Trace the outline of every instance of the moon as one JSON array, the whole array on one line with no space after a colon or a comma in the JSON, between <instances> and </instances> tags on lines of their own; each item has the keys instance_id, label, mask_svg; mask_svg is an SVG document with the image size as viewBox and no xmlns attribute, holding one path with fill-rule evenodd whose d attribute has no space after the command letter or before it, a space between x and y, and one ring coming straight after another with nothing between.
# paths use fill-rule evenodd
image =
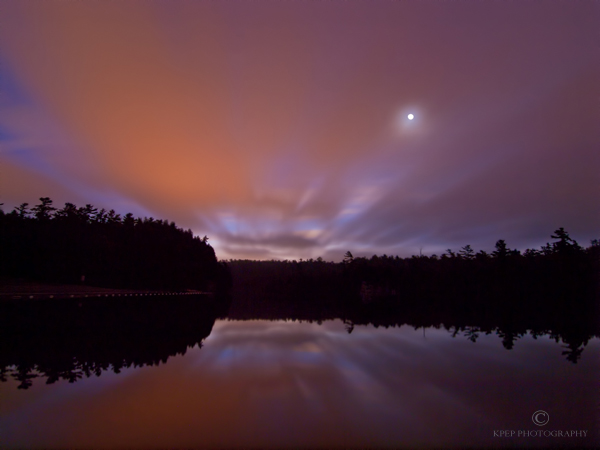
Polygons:
<instances>
[{"instance_id":1,"label":"moon","mask_svg":"<svg viewBox=\"0 0 600 450\"><path fill-rule=\"evenodd\" d=\"M408 114L407 118L410 120L413 120L414 119L414 115L412 114Z\"/></svg>"}]
</instances>

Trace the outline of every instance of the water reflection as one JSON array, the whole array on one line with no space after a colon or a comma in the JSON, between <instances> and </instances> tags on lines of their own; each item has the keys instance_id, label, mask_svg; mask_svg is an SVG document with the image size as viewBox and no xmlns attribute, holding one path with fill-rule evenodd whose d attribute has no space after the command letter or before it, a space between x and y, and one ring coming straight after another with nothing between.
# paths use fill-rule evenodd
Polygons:
<instances>
[{"instance_id":1,"label":"water reflection","mask_svg":"<svg viewBox=\"0 0 600 450\"><path fill-rule=\"evenodd\" d=\"M257 299L238 296L232 304L226 299L184 297L170 297L75 299L23 302L4 302L0 307L0 380L11 378L19 381L18 389L29 389L35 378L43 377L49 385L62 378L72 382L108 371L119 373L123 368L165 364L170 356L185 354L189 348L202 345L203 340L209 336L216 317L227 315L230 319L243 320L267 319L273 321L304 321L320 325L324 321L341 319L346 333L354 335L357 326L397 328L407 325L417 330L434 329L445 330L452 338L463 338L473 343L491 335L495 336L506 350L513 350L526 336L534 339L548 337L560 345L560 351L567 361L577 364L591 339L600 336L598 321L593 311L546 308L530 311L510 304L496 304L494 309L462 309L453 304L433 305L429 302L414 304L369 304L341 302L334 296L306 301L280 296Z\"/></svg>"},{"instance_id":2,"label":"water reflection","mask_svg":"<svg viewBox=\"0 0 600 450\"><path fill-rule=\"evenodd\" d=\"M118 374L123 368L149 366L167 362L169 357L186 353L187 349L196 345L201 346L203 341L210 333L218 312L214 299L189 296L166 297L122 298L91 298L4 302L0 308L0 380L5 381L10 377L18 381L18 389L29 389L35 378L43 377L49 385L63 378L72 383L85 377L98 376L109 370Z\"/></svg>"},{"instance_id":3,"label":"water reflection","mask_svg":"<svg viewBox=\"0 0 600 450\"><path fill-rule=\"evenodd\" d=\"M0 308L0 368L4 383L0 383L0 437L3 447L85 447L89 448L226 447L286 448L293 447L451 447L561 446L576 447L600 445L597 432L599 398L597 376L600 371L600 346L597 317L584 308L568 309L566 303L540 310L512 305L463 309L452 303L363 304L334 297L291 300L287 297L237 298L231 305L226 301L185 298L62 300L49 303L4 303ZM531 414L540 408L550 413L552 430L586 430L586 437L565 439L497 438L494 430L532 430Z\"/></svg>"},{"instance_id":4,"label":"water reflection","mask_svg":"<svg viewBox=\"0 0 600 450\"><path fill-rule=\"evenodd\" d=\"M357 325L367 325L376 328L400 327L406 325L419 329L431 328L444 329L453 337L463 337L474 343L484 336L493 334L498 337L506 350L512 350L524 336L530 336L534 339L547 336L560 345L565 359L573 364L578 362L591 339L600 337L597 301L592 302L578 298L544 305L533 302L516 303L511 301L472 305L467 308L459 302L448 299L436 300L429 299L400 303L367 304L333 296L297 300L282 295L277 297L264 296L259 299L241 296L234 301L228 313L229 318L240 320L299 320L320 324L324 321L339 319L343 322L347 333L351 334Z\"/></svg>"},{"instance_id":5,"label":"water reflection","mask_svg":"<svg viewBox=\"0 0 600 450\"><path fill-rule=\"evenodd\" d=\"M215 448L365 447L536 446L562 445L576 447L597 445L597 383L599 343L596 338L587 345L590 357L568 365L551 339L523 336L515 349L506 352L497 336L481 334L475 345L467 339L455 340L445 329L386 328L357 325L349 335L342 320L315 322L217 320L203 348L195 347L157 367L123 370L128 376L107 374L112 384L97 390L97 384L105 377L84 379L73 385L60 381L54 385L35 384L26 392L13 389L17 381L8 379L2 416L3 444L9 447L120 447L139 448L158 447ZM540 408L549 412L553 429L588 430L587 437L558 441L550 439L498 439L493 436L494 429L532 430L531 414ZM75 385L79 387L77 395L69 395Z\"/></svg>"}]
</instances>

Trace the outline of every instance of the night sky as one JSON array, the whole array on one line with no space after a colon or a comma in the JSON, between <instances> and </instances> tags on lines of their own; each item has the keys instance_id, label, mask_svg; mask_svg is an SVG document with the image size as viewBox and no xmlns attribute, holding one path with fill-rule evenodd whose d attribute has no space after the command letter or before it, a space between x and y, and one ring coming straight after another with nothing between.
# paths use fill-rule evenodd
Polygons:
<instances>
[{"instance_id":1,"label":"night sky","mask_svg":"<svg viewBox=\"0 0 600 450\"><path fill-rule=\"evenodd\" d=\"M5 213L21 202L38 203L38 197L50 196L59 207L67 201L171 220L201 236L208 235L219 258L283 259L319 257L339 261L348 249L356 255L438 253L467 245L491 251L497 239L505 239L510 248L540 247L561 225L585 247L600 231L600 1L270 1L0 1L0 197Z\"/></svg>"}]
</instances>

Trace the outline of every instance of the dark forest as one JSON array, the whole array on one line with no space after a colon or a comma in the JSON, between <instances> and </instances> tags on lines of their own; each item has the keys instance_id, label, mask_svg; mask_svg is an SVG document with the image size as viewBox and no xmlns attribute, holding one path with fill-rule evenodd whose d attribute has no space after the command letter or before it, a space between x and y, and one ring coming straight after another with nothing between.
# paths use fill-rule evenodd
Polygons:
<instances>
[{"instance_id":1,"label":"dark forest","mask_svg":"<svg viewBox=\"0 0 600 450\"><path fill-rule=\"evenodd\" d=\"M43 282L71 284L84 283L91 286L118 288L183 290L187 289L212 290L227 283L227 269L217 261L214 250L208 243L208 238L194 237L192 231L179 228L172 222L147 218L136 218L130 213L122 217L113 210L98 209L89 204L81 208L67 202L62 209L55 208L51 199L43 196L40 203L29 210L27 203L23 203L8 214L0 211L0 277L11 279L19 278Z\"/></svg>"},{"instance_id":2,"label":"dark forest","mask_svg":"<svg viewBox=\"0 0 600 450\"><path fill-rule=\"evenodd\" d=\"M0 303L1 341L4 357L0 364L0 380L5 381L8 374L21 381L20 388L27 388L38 371L51 383L61 378L71 381L107 370L163 362L171 355L184 353L190 346L201 345L217 317L235 320L294 320L316 322L341 319L350 334L357 325L384 327L442 328L475 342L481 334L496 334L508 351L525 335L550 336L563 345L565 359L576 364L590 339L600 336L598 313L600 278L600 242L594 239L587 248L581 246L561 227L551 235L552 243L522 252L508 247L504 240L498 240L493 253L476 252L468 245L456 252L448 250L443 255L354 257L349 250L340 264L318 260L268 261L235 260L219 263L207 238L194 237L191 231L178 228L173 222L120 215L88 205L78 208L70 203L57 210L47 196L33 209L24 203L7 214L0 211L0 277L5 280L25 279L34 281L134 289L208 290L222 294L208 299L165 297L148 299L120 298L34 301L6 298Z\"/></svg>"}]
</instances>

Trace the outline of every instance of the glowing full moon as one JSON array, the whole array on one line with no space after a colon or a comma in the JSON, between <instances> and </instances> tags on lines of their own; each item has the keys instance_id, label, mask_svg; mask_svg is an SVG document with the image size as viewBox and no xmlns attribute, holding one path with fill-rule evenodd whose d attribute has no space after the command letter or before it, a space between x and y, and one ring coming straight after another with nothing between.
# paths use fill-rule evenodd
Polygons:
<instances>
[{"instance_id":1,"label":"glowing full moon","mask_svg":"<svg viewBox=\"0 0 600 450\"><path fill-rule=\"evenodd\" d=\"M407 116L409 120L413 120L414 119L414 115L412 114L408 114L408 116Z\"/></svg>"}]
</instances>

